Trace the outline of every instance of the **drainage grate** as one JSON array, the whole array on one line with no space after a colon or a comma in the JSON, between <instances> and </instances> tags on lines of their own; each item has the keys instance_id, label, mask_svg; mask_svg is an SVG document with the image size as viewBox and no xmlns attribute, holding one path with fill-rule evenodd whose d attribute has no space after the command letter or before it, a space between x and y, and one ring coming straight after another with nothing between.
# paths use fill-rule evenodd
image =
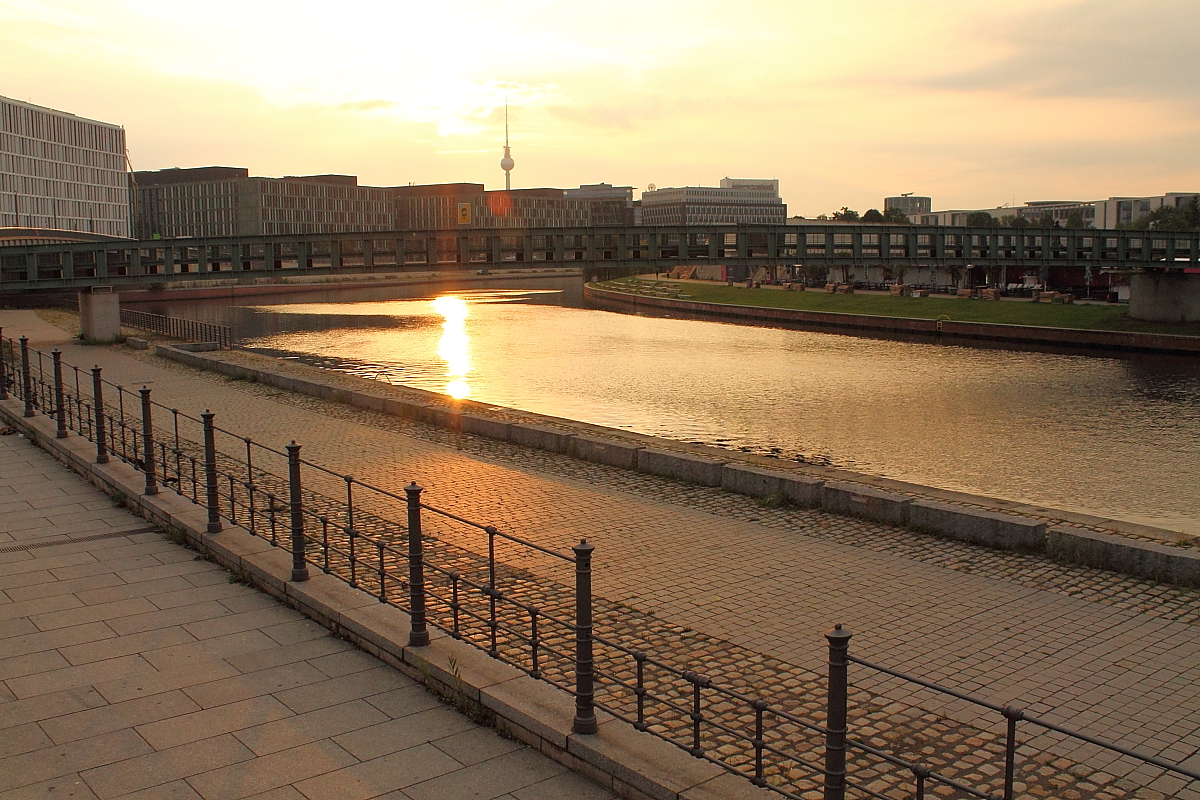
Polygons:
<instances>
[{"instance_id":1,"label":"drainage grate","mask_svg":"<svg viewBox=\"0 0 1200 800\"><path fill-rule=\"evenodd\" d=\"M0 547L0 553L9 553L41 548L58 546L124 537L132 535L157 532L152 526L134 529L74 538L67 538L48 541L43 540L21 545L12 545Z\"/></svg>"}]
</instances>

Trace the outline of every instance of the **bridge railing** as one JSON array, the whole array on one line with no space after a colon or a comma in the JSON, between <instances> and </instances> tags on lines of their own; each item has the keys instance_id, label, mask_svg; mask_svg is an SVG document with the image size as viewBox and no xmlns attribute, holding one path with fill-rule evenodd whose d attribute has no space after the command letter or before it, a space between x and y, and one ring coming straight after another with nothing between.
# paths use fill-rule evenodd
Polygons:
<instances>
[{"instance_id":1,"label":"bridge railing","mask_svg":"<svg viewBox=\"0 0 1200 800\"><path fill-rule=\"evenodd\" d=\"M1176 797L1197 798L1199 771L1069 728L1010 703L1002 705L849 654L850 632L838 626L827 634L828 662L823 676L715 639L689 647L683 634L700 635L592 593L592 546L582 541L569 552L542 545L426 502L416 483L391 491L301 458L299 443L273 448L217 426L212 411L193 416L153 401L149 387L134 391L104 380L99 366L86 371L63 361L59 351L46 353L0 335L0 400L22 400L25 417L52 416L58 439L77 434L94 443L97 464L117 458L143 473L147 495L170 490L207 510L207 533L218 533L229 522L291 554L291 581L307 580L311 566L409 615L411 647L428 645L430 625L574 696L574 732L583 735L597 732L596 708L786 798L969 798L1015 800L1019 797L1096 796L1091 763L1132 762L1133 768L1102 775L1106 797L1133 797L1140 786L1162 788ZM894 701L895 692L932 692L1003 720L1003 732L957 721L961 708L934 714L913 700ZM869 688L851 681L850 666L867 671Z\"/></svg>"}]
</instances>

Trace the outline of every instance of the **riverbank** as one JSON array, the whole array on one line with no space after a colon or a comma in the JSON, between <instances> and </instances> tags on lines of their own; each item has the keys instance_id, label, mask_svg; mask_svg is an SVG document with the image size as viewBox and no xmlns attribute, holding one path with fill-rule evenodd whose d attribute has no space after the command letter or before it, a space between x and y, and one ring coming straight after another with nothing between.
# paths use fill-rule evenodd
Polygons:
<instances>
[{"instance_id":1,"label":"riverbank","mask_svg":"<svg viewBox=\"0 0 1200 800\"><path fill-rule=\"evenodd\" d=\"M430 285L435 286L452 286L492 281L514 281L546 277L582 277L581 268L524 268L481 270L436 270L416 272L396 272L308 275L282 275L270 278L254 278L249 283L236 277L208 278L160 284L152 287L121 290L121 305L160 303L167 301L221 299L334 290ZM24 308L37 307L35 302L19 305Z\"/></svg>"},{"instance_id":2,"label":"riverbank","mask_svg":"<svg viewBox=\"0 0 1200 800\"><path fill-rule=\"evenodd\" d=\"M923 298L897 298L867 295L839 295L820 292L790 292L771 289L741 289L688 282L678 294L688 298L637 294L604 284L587 283L583 292L587 299L612 303L619 307L660 309L678 311L710 318L752 320L761 324L791 323L851 331L855 330L892 335L922 335L944 340L975 340L1098 351L1145 352L1200 356L1200 335L1181 335L1091 328L1005 323L964 319L970 314L1014 318L1064 320L1063 311L1082 312L1071 323L1101 325L1114 309L1102 306L1064 306ZM1153 327L1159 323L1141 323Z\"/></svg>"},{"instance_id":3,"label":"riverbank","mask_svg":"<svg viewBox=\"0 0 1200 800\"><path fill-rule=\"evenodd\" d=\"M896 526L944 538L1006 550L1044 553L1060 561L1098 567L1161 582L1200 587L1200 558L1194 551L1195 538L1175 531L1050 508L942 490L830 468L785 468L777 462L699 445L686 444L575 421L447 397L409 387L391 387L243 352L213 351L206 345L157 346L156 354L196 368L393 416L608 466L626 469L759 498L761 502L789 504Z\"/></svg>"},{"instance_id":4,"label":"riverbank","mask_svg":"<svg viewBox=\"0 0 1200 800\"><path fill-rule=\"evenodd\" d=\"M1184 653L1194 639L1195 591L1155 586L1121 576L911 534L901 529L793 506L761 507L745 496L613 468L286 392L246 380L233 381L160 359L149 351L93 347L35 336L35 346L63 348L66 363L101 364L107 379L129 386L149 383L158 402L190 412L211 407L220 425L271 446L301 435L306 460L376 481L397 492L413 478L425 486L429 501L555 549L584 536L596 546L593 570L597 595L625 605L597 616L601 636L612 636L603 625L628 622L653 658L665 653L681 671L702 663L705 676L731 675L798 709L818 693L826 653L822 634L838 619L854 629L854 654L935 678L964 691L979 691L978 675L988 675L987 696L1063 712L1052 719L1077 725L1080 702L1121 711L1089 725L1088 732L1160 754L1164 749L1153 731L1129 722L1150 717L1178 732L1168 744L1195 739L1186 711L1194 706L1189 687L1198 686L1186 659L1160 663L1158 642ZM880 738L914 741L900 715L909 699L941 712L925 695L886 684L887 715L865 709L892 726ZM956 728L952 742L983 741L973 752L981 752L995 737ZM203 513L188 500L163 491L145 502L175 499L203 525ZM59 447L81 442L81 437L54 440L52 425L43 425L46 442ZM291 566L279 550L263 547L263 558L281 567ZM922 732L939 731L942 719L914 716ZM22 320L4 319L6 333L32 331ZM671 620L669 629L647 626L650 612ZM446 673L447 651L438 648L431 665ZM383 611L374 598L363 595L364 615ZM1036 670L1021 669L1023 653L1037 653ZM865 672L854 676L857 689L876 686ZM333 578L316 574L293 594ZM1105 773L1095 780L1106 787L1123 780ZM649 741L642 751L647 760L661 757ZM464 683L471 684L474 660L462 669ZM980 720L1003 737L1003 722ZM1060 621L1070 619L1072 635L1064 638ZM270 579L286 582L286 571L275 571ZM478 659L495 674L495 660ZM780 683L797 690L784 696ZM1101 796L1088 787L1080 796ZM83 442L81 460L91 460ZM290 372L300 365L276 364Z\"/></svg>"}]
</instances>

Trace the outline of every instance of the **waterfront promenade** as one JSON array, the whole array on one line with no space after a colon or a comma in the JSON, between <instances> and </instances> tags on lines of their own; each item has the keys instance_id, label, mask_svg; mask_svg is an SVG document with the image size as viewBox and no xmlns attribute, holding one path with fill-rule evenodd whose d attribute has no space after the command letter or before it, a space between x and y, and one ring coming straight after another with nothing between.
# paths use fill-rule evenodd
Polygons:
<instances>
[{"instance_id":1,"label":"waterfront promenade","mask_svg":"<svg viewBox=\"0 0 1200 800\"><path fill-rule=\"evenodd\" d=\"M816 672L823 670L823 632L839 621L855 631L854 653L1000 701L1013 701L1069 725L1194 767L1200 739L1200 595L1083 568L1058 566L1039 557L994 552L811 510L761 508L747 498L466 436L200 372L123 348L83 348L29 312L0 312L5 335L29 334L38 348L61 347L68 363L103 366L107 379L129 386L149 385L157 401L192 413L211 407L222 426L277 446L295 438L304 445L306 458L394 489L413 479L426 486L428 500L544 544L562 548L584 536L596 545L595 578L597 593L677 626L684 638L724 642ZM893 687L884 687L898 700L928 705L926 698ZM1121 775L1132 767L1104 762L1091 764Z\"/></svg>"},{"instance_id":2,"label":"waterfront promenade","mask_svg":"<svg viewBox=\"0 0 1200 800\"><path fill-rule=\"evenodd\" d=\"M70 797L76 800L231 800L252 796L273 800L347 800L385 795L395 800L449 800L502 797L506 800L602 800L613 796L546 757L471 721L412 680L256 590L229 581L230 573L169 540L23 438L0 436L0 625L0 798ZM76 543L47 545L71 537Z\"/></svg>"}]
</instances>

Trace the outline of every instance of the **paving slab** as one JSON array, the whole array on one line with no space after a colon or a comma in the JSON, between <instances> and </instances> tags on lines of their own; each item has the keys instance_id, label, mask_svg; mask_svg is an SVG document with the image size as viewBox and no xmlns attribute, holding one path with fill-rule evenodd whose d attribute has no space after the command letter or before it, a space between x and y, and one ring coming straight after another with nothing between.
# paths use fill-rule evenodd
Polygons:
<instances>
[{"instance_id":1,"label":"paving slab","mask_svg":"<svg viewBox=\"0 0 1200 800\"><path fill-rule=\"evenodd\" d=\"M338 797L383 795L434 776L461 772L469 785L482 765L517 748L528 754L531 775L548 782L564 768L528 747L504 740L458 713L407 677L249 587L228 583L226 573L158 535L133 534L122 539L74 543L69 554L42 547L0 564L0 799L63 797L79 800L232 800L257 795L263 800L309 800L294 787L327 775L339 777L309 787ZM14 489L16 498L36 483L21 480L34 468L39 479L63 491L36 494L48 537L118 528L144 530L147 525L19 436L0 437L0 466L25 465L25 470L0 470L0 489ZM371 729L370 742L353 739L362 759L334 740ZM418 765L376 754L427 754ZM587 782L589 799L613 797ZM404 707L409 710L403 726L387 727ZM0 512L0 535L14 532ZM54 520L72 520L56 530Z\"/></svg>"}]
</instances>

